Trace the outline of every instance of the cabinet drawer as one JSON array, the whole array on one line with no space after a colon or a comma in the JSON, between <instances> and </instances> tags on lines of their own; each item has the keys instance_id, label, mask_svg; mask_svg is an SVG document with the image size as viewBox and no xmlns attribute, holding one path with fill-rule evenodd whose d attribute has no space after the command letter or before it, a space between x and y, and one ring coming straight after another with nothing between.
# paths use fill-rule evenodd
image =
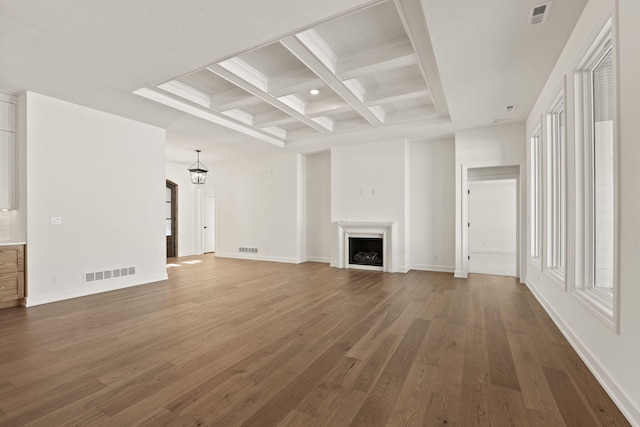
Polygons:
<instances>
[{"instance_id":1,"label":"cabinet drawer","mask_svg":"<svg viewBox=\"0 0 640 427\"><path fill-rule=\"evenodd\" d=\"M0 246L0 274L4 273L8 273L19 272L24 271L24 245L13 245L11 246Z\"/></svg>"},{"instance_id":2,"label":"cabinet drawer","mask_svg":"<svg viewBox=\"0 0 640 427\"><path fill-rule=\"evenodd\" d=\"M0 301L10 300L14 300L19 299L24 297L24 273L20 272L15 273L0 274Z\"/></svg>"}]
</instances>

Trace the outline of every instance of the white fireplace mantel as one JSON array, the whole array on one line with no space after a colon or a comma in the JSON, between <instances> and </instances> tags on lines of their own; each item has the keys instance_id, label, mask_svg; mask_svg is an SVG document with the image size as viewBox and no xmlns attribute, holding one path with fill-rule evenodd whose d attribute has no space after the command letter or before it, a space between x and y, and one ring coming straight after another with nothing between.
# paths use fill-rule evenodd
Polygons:
<instances>
[{"instance_id":1,"label":"white fireplace mantel","mask_svg":"<svg viewBox=\"0 0 640 427\"><path fill-rule=\"evenodd\" d=\"M349 252L348 248L349 242L349 237L382 237L383 241L383 272L396 273L396 254L397 250L396 239L396 222L388 221L368 221L364 222L346 221L336 222L338 230L338 245L337 268L349 268Z\"/></svg>"}]
</instances>

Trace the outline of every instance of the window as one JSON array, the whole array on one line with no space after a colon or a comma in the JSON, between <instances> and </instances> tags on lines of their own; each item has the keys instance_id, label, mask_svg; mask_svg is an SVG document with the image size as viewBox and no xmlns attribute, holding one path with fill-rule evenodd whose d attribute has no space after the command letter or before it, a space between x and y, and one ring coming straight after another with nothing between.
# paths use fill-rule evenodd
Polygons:
<instances>
[{"instance_id":1,"label":"window","mask_svg":"<svg viewBox=\"0 0 640 427\"><path fill-rule=\"evenodd\" d=\"M531 194L530 241L531 245L530 249L532 258L540 263L541 253L540 247L541 245L541 204L542 170L541 147L541 130L539 126L534 132L531 138L531 174L530 178L531 186Z\"/></svg>"},{"instance_id":2,"label":"window","mask_svg":"<svg viewBox=\"0 0 640 427\"><path fill-rule=\"evenodd\" d=\"M613 113L613 71L612 50L610 46L591 72L591 87L593 109L592 138L591 145L593 165L592 171L594 230L594 276L593 287L611 293L613 289L614 219L614 146Z\"/></svg>"},{"instance_id":3,"label":"window","mask_svg":"<svg viewBox=\"0 0 640 427\"><path fill-rule=\"evenodd\" d=\"M616 178L617 162L616 121L615 51L612 39L612 23L610 18L579 65L575 75L576 103L576 145L580 154L577 166L577 205L579 220L583 224L576 241L577 247L584 249L576 255L576 297L613 327L617 327L617 218L617 182Z\"/></svg>"},{"instance_id":4,"label":"window","mask_svg":"<svg viewBox=\"0 0 640 427\"><path fill-rule=\"evenodd\" d=\"M548 144L547 150L548 178L547 200L548 236L548 254L546 258L547 266L550 272L563 283L565 282L566 248L566 120L564 96L564 90L557 98L547 116Z\"/></svg>"}]
</instances>

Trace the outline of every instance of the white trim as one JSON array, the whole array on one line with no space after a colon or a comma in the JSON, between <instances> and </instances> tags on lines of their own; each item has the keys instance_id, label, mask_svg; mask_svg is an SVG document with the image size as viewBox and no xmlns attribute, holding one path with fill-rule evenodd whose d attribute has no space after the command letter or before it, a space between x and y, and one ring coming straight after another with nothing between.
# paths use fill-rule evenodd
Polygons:
<instances>
[{"instance_id":1,"label":"white trim","mask_svg":"<svg viewBox=\"0 0 640 427\"><path fill-rule=\"evenodd\" d=\"M81 286L54 292L44 293L36 293L36 295L27 294L27 302L26 306L28 307L92 295L98 294L131 287L167 280L168 276L166 271L160 274L135 277L135 282L119 280L115 281L109 280L104 283L95 283L89 284L83 283Z\"/></svg>"},{"instance_id":2,"label":"white trim","mask_svg":"<svg viewBox=\"0 0 640 427\"><path fill-rule=\"evenodd\" d=\"M394 273L398 271L396 264L397 250L396 235L397 224L392 221L373 221L361 222L339 221L337 223L338 239L337 268L353 268L349 261L349 252L348 247L349 241L349 237L370 237L368 236L381 237L383 240L383 266L382 271Z\"/></svg>"},{"instance_id":3,"label":"white trim","mask_svg":"<svg viewBox=\"0 0 640 427\"><path fill-rule=\"evenodd\" d=\"M311 256L306 258L306 262L312 262L325 263L329 264L332 262L331 261L330 257L319 257Z\"/></svg>"},{"instance_id":4,"label":"white trim","mask_svg":"<svg viewBox=\"0 0 640 427\"><path fill-rule=\"evenodd\" d=\"M505 249L491 248L470 248L469 251L470 254L475 253L487 253L506 254L517 254L516 250Z\"/></svg>"},{"instance_id":5,"label":"white trim","mask_svg":"<svg viewBox=\"0 0 640 427\"><path fill-rule=\"evenodd\" d=\"M434 272L451 273L455 273L455 266L430 265L428 264L413 264L410 268L411 270L424 271Z\"/></svg>"},{"instance_id":6,"label":"white trim","mask_svg":"<svg viewBox=\"0 0 640 427\"><path fill-rule=\"evenodd\" d=\"M303 259L291 257L281 257L258 255L253 255L249 254L216 252L215 255L218 258L227 258L249 260L257 261L278 262L283 263L300 264L306 261Z\"/></svg>"},{"instance_id":7,"label":"white trim","mask_svg":"<svg viewBox=\"0 0 640 427\"><path fill-rule=\"evenodd\" d=\"M574 350L585 364L589 370L632 425L640 426L640 405L636 404L626 397L630 395L624 391L611 376L598 360L588 349L571 329L567 325L562 318L552 307L547 301L542 294L538 292L531 282L527 280L526 285L536 299L544 309Z\"/></svg>"}]
</instances>

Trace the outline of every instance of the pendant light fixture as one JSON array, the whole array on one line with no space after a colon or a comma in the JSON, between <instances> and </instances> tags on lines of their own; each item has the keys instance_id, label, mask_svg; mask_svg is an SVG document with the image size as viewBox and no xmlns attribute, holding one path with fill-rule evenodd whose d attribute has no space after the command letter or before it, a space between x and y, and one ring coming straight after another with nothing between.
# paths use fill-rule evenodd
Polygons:
<instances>
[{"instance_id":1,"label":"pendant light fixture","mask_svg":"<svg viewBox=\"0 0 640 427\"><path fill-rule=\"evenodd\" d=\"M191 177L191 182L194 184L205 184L206 179L208 170L204 165L200 163L199 156L200 150L195 150L197 153L197 161L190 166L189 170Z\"/></svg>"}]
</instances>

